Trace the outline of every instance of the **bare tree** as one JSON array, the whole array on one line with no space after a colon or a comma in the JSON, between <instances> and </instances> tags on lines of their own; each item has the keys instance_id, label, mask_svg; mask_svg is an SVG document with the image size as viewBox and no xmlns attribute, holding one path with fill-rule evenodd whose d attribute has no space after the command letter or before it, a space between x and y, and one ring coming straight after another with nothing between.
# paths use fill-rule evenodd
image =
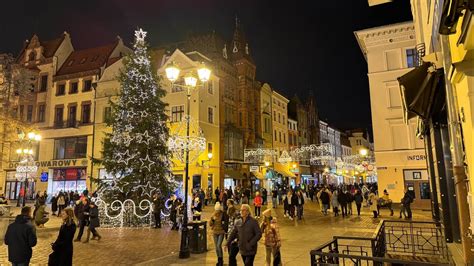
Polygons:
<instances>
[{"instance_id":1,"label":"bare tree","mask_svg":"<svg viewBox=\"0 0 474 266\"><path fill-rule=\"evenodd\" d=\"M11 143L15 141L19 132L26 132L32 130L32 123L28 124L18 115L19 106L24 102L34 101L34 91L37 84L37 71L25 67L19 64L17 64L15 58L9 54L0 54L0 143L1 147L0 162L0 168L3 168L4 161L8 159L8 154L10 150Z\"/></svg>"}]
</instances>

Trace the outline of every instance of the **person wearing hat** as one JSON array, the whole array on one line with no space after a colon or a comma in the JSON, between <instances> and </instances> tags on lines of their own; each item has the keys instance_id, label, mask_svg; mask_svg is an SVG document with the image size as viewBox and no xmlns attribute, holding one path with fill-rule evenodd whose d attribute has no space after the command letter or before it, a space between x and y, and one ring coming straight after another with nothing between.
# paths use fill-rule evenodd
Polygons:
<instances>
[{"instance_id":1,"label":"person wearing hat","mask_svg":"<svg viewBox=\"0 0 474 266\"><path fill-rule=\"evenodd\" d=\"M86 241L85 239L84 243L88 243L89 241L91 231L93 235L92 240L96 239L99 240L102 238L95 228L100 227L100 223L99 216L98 208L95 202L91 201L89 204L89 213L90 221L86 236Z\"/></svg>"},{"instance_id":2,"label":"person wearing hat","mask_svg":"<svg viewBox=\"0 0 474 266\"><path fill-rule=\"evenodd\" d=\"M264 243L266 250L266 265L272 265L271 262L273 256L273 265L281 265L281 254L280 256L281 238L279 232L276 218L271 216L271 209L268 209L263 212L263 221L260 227L263 234L264 239Z\"/></svg>"},{"instance_id":3,"label":"person wearing hat","mask_svg":"<svg viewBox=\"0 0 474 266\"><path fill-rule=\"evenodd\" d=\"M228 218L227 214L223 210L223 208L219 201L215 203L214 210L215 210L209 222L211 228L213 233L213 237L216 250L216 254L218 258L218 262L217 262L216 266L223 266L223 254L222 245L224 238L225 233L227 232L228 226Z\"/></svg>"},{"instance_id":4,"label":"person wearing hat","mask_svg":"<svg viewBox=\"0 0 474 266\"><path fill-rule=\"evenodd\" d=\"M200 221L201 220L202 204L200 201L199 197L195 197L194 202L194 203L191 209L192 209L193 215L193 221L198 220L196 221Z\"/></svg>"}]
</instances>

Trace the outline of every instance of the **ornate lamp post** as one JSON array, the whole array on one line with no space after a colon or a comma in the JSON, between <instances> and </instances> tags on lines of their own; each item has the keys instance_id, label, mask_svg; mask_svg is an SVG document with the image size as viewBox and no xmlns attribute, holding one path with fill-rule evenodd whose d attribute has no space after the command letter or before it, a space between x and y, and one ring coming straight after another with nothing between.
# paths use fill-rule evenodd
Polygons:
<instances>
[{"instance_id":1,"label":"ornate lamp post","mask_svg":"<svg viewBox=\"0 0 474 266\"><path fill-rule=\"evenodd\" d=\"M175 86L185 88L187 97L186 112L186 141L184 146L185 154L185 196L184 200L185 210L183 220L179 258L188 258L190 254L188 239L188 229L187 225L188 221L188 197L189 175L189 157L190 145L189 141L190 133L190 100L191 94L196 88L201 87L210 79L211 70L207 68L203 63L197 71L198 75L197 79L192 70L184 76L185 85L173 84L179 78L180 70L173 62L165 69L167 79ZM202 84L198 84L198 77Z\"/></svg>"},{"instance_id":2,"label":"ornate lamp post","mask_svg":"<svg viewBox=\"0 0 474 266\"><path fill-rule=\"evenodd\" d=\"M22 204L23 208L26 204L26 200L28 189L28 173L37 173L38 167L34 163L33 151L31 147L33 143L37 143L41 140L41 136L33 132L29 132L26 136L22 131L18 136L20 143L20 147L16 151L20 159L19 164L16 169L17 180L22 182L21 187L23 191L17 201L17 207L21 206L20 205L20 197Z\"/></svg>"}]
</instances>

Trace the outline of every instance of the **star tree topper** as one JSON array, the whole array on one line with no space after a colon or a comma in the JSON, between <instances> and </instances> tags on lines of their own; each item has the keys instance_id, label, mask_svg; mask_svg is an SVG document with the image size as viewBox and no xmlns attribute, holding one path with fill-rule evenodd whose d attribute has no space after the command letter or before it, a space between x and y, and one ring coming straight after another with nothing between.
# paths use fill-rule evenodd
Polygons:
<instances>
[{"instance_id":1,"label":"star tree topper","mask_svg":"<svg viewBox=\"0 0 474 266\"><path fill-rule=\"evenodd\" d=\"M135 37L137 41L138 42L143 43L145 38L147 34L147 32L143 31L142 28L140 28L136 31L135 32Z\"/></svg>"}]
</instances>

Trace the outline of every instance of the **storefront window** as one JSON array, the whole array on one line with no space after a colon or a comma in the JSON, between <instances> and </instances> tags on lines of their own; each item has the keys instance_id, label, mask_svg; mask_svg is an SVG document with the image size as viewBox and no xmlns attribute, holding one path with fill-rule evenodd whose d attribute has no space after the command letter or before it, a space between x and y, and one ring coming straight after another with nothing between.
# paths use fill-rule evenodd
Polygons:
<instances>
[{"instance_id":1,"label":"storefront window","mask_svg":"<svg viewBox=\"0 0 474 266\"><path fill-rule=\"evenodd\" d=\"M85 158L87 150L87 137L80 137L76 138L71 138L55 139L55 150L54 159L66 159Z\"/></svg>"},{"instance_id":2,"label":"storefront window","mask_svg":"<svg viewBox=\"0 0 474 266\"><path fill-rule=\"evenodd\" d=\"M77 191L80 193L86 189L86 168L69 168L65 169L54 169L53 174L53 193L57 193L61 191Z\"/></svg>"}]
</instances>

